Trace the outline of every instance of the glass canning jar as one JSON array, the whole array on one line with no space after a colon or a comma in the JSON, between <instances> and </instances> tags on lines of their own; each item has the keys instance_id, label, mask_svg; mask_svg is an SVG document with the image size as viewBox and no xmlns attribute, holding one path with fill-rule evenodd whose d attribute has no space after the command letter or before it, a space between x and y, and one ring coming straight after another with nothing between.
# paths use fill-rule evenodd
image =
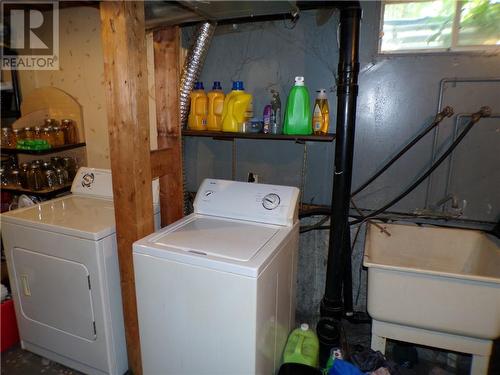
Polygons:
<instances>
[{"instance_id":1,"label":"glass canning jar","mask_svg":"<svg viewBox=\"0 0 500 375\"><path fill-rule=\"evenodd\" d=\"M12 148L12 129L8 127L4 127L2 128L1 139L1 147L4 148Z\"/></svg>"},{"instance_id":2,"label":"glass canning jar","mask_svg":"<svg viewBox=\"0 0 500 375\"><path fill-rule=\"evenodd\" d=\"M34 138L32 138L37 140L41 139L42 129L41 127L37 126L36 125L33 129Z\"/></svg>"},{"instance_id":3,"label":"glass canning jar","mask_svg":"<svg viewBox=\"0 0 500 375\"><path fill-rule=\"evenodd\" d=\"M59 127L55 126L57 127L53 127L53 134L54 142L54 146L63 146L65 143L65 138L63 130Z\"/></svg>"},{"instance_id":4,"label":"glass canning jar","mask_svg":"<svg viewBox=\"0 0 500 375\"><path fill-rule=\"evenodd\" d=\"M65 138L66 145L67 144L73 144L78 143L78 135L76 126L74 121L70 119L63 119L61 122L61 127L63 131Z\"/></svg>"},{"instance_id":5,"label":"glass canning jar","mask_svg":"<svg viewBox=\"0 0 500 375\"><path fill-rule=\"evenodd\" d=\"M17 146L17 141L22 140L23 138L23 131L20 129L13 129L12 132L12 148L16 148Z\"/></svg>"},{"instance_id":6,"label":"glass canning jar","mask_svg":"<svg viewBox=\"0 0 500 375\"><path fill-rule=\"evenodd\" d=\"M41 138L40 139L45 141L52 146L54 146L54 140L53 131L52 127L49 127L47 126L42 128Z\"/></svg>"},{"instance_id":7,"label":"glass canning jar","mask_svg":"<svg viewBox=\"0 0 500 375\"><path fill-rule=\"evenodd\" d=\"M24 139L29 140L34 140L34 129L31 127L25 127L24 130Z\"/></svg>"},{"instance_id":8,"label":"glass canning jar","mask_svg":"<svg viewBox=\"0 0 500 375\"><path fill-rule=\"evenodd\" d=\"M43 174L41 168L39 164L32 164L28 173L28 183L29 189L35 191L42 190L44 187L43 179Z\"/></svg>"}]
</instances>

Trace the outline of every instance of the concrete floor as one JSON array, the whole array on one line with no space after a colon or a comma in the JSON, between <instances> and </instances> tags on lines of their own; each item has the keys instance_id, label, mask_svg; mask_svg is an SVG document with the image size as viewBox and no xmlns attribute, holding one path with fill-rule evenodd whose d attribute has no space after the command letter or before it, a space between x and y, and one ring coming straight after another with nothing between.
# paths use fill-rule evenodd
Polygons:
<instances>
[{"instance_id":1,"label":"concrete floor","mask_svg":"<svg viewBox=\"0 0 500 375\"><path fill-rule=\"evenodd\" d=\"M79 375L81 373L29 352L22 350L18 345L3 353L1 357L1 375L30 375L34 374L55 375ZM420 359L417 365L410 369L401 368L401 375L465 375L469 373L470 361L470 356L458 354L456 368L451 368L446 366L446 353L428 348L419 348L419 353ZM368 348L370 343L370 324L360 324L356 325L345 322L344 327L345 333L350 346L353 348L358 345ZM391 349L395 343L391 342L388 345L388 359L391 359Z\"/></svg>"},{"instance_id":2,"label":"concrete floor","mask_svg":"<svg viewBox=\"0 0 500 375\"><path fill-rule=\"evenodd\" d=\"M1 354L1 375L33 375L37 374L52 375L78 375L82 373L76 371L27 351L21 349L20 346L15 346Z\"/></svg>"}]
</instances>

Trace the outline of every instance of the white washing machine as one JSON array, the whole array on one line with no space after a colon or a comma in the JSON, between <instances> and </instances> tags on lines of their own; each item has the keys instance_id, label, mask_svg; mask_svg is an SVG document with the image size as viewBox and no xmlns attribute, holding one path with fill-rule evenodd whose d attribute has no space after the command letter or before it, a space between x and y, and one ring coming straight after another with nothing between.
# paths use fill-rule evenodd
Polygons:
<instances>
[{"instance_id":1,"label":"white washing machine","mask_svg":"<svg viewBox=\"0 0 500 375\"><path fill-rule=\"evenodd\" d=\"M112 197L111 172L107 170L80 168L71 187L72 194L34 206L9 212L1 215L3 237L22 348L88 374L122 374L128 369L121 299L120 280L116 244L114 209ZM158 184L153 186L155 201L155 223L159 229Z\"/></svg>"},{"instance_id":2,"label":"white washing machine","mask_svg":"<svg viewBox=\"0 0 500 375\"><path fill-rule=\"evenodd\" d=\"M194 213L134 244L134 262L143 370L145 374L212 374L216 375L263 374L269 375L275 372L279 365L288 334L295 324L295 290L299 227L297 216L299 189L290 187L207 179L200 186L194 204Z\"/></svg>"}]
</instances>

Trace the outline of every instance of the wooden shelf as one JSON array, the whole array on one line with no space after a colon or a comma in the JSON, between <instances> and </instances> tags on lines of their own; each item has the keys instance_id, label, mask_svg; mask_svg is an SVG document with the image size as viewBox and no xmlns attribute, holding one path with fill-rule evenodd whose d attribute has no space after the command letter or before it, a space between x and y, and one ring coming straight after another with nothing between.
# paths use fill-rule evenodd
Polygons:
<instances>
[{"instance_id":1,"label":"wooden shelf","mask_svg":"<svg viewBox=\"0 0 500 375\"><path fill-rule=\"evenodd\" d=\"M50 189L48 188L42 190L36 191L31 190L13 186L2 186L2 191L4 191L19 194L24 194L37 196L46 198L55 196L70 190L72 185L73 184L69 183L65 185L60 187Z\"/></svg>"},{"instance_id":2,"label":"wooden shelf","mask_svg":"<svg viewBox=\"0 0 500 375\"><path fill-rule=\"evenodd\" d=\"M71 144L52 148L44 150L28 150L9 148L2 148L1 151L2 154L21 154L40 155L44 155L51 154L63 151L69 150L86 146L86 143L82 142L82 143Z\"/></svg>"},{"instance_id":3,"label":"wooden shelf","mask_svg":"<svg viewBox=\"0 0 500 375\"><path fill-rule=\"evenodd\" d=\"M206 131L182 130L182 136L193 137L209 137L215 139L225 140L238 139L274 140L281 140L301 142L309 141L316 142L332 142L335 138L335 134L330 133L325 135L287 135L279 134L281 135L258 133L234 133L228 132Z\"/></svg>"}]
</instances>

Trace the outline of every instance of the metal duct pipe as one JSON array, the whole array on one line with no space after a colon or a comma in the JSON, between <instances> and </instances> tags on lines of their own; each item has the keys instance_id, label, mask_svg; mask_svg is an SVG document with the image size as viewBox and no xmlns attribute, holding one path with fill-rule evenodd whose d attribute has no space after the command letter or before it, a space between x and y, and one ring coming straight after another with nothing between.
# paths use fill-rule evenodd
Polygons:
<instances>
[{"instance_id":1,"label":"metal duct pipe","mask_svg":"<svg viewBox=\"0 0 500 375\"><path fill-rule=\"evenodd\" d=\"M200 24L195 33L195 39L191 47L188 52L183 68L180 85L180 101L179 99L181 127L185 128L189 112L190 100L190 94L195 82L199 77L210 43L215 31L216 23L206 22L201 24Z\"/></svg>"},{"instance_id":2,"label":"metal duct pipe","mask_svg":"<svg viewBox=\"0 0 500 375\"><path fill-rule=\"evenodd\" d=\"M356 108L358 89L359 59L359 34L361 14L361 8L359 2L352 1L340 8L340 25L339 32L340 40L337 91L337 115L333 191L332 198L330 231L325 294L321 303L321 317L341 318L343 309L342 296L342 288L347 256L350 256L350 244L348 238L348 223L354 144Z\"/></svg>"}]
</instances>

